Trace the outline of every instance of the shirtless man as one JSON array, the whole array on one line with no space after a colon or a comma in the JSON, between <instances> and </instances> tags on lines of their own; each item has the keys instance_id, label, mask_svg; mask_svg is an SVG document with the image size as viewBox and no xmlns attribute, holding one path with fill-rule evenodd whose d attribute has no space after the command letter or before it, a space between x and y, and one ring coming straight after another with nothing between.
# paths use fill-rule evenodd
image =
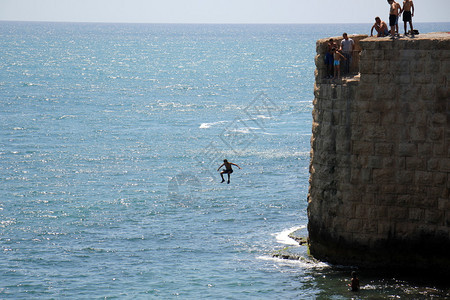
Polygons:
<instances>
[{"instance_id":1,"label":"shirtless man","mask_svg":"<svg viewBox=\"0 0 450 300\"><path fill-rule=\"evenodd\" d=\"M389 35L389 32L388 27L386 23L379 18L381 17L377 17L376 16L374 25L372 26L370 35L373 36L373 29L374 29L378 32L377 37L384 37Z\"/></svg>"},{"instance_id":2,"label":"shirtless man","mask_svg":"<svg viewBox=\"0 0 450 300\"><path fill-rule=\"evenodd\" d=\"M396 2L393 0L388 0L388 2L390 5L389 25L391 28L391 34L393 38L396 32L397 34L398 32L398 18L401 13L402 10L400 4Z\"/></svg>"},{"instance_id":3,"label":"shirtless man","mask_svg":"<svg viewBox=\"0 0 450 300\"><path fill-rule=\"evenodd\" d=\"M340 79L340 62L341 58L345 60L347 60L347 58L339 52L339 50L335 48L332 49L334 61L334 75L333 79ZM336 76L337 74L337 78Z\"/></svg>"},{"instance_id":4,"label":"shirtless man","mask_svg":"<svg viewBox=\"0 0 450 300\"><path fill-rule=\"evenodd\" d=\"M220 174L222 179L221 183L223 183L225 180L223 176L223 174L227 174L228 176L228 180L227 182L229 185L230 181L230 174L233 173L232 166L232 165L236 166L240 169L241 169L238 165L227 161L227 159L224 159L224 163L216 170L219 171L222 166L225 166L225 168Z\"/></svg>"},{"instance_id":5,"label":"shirtless man","mask_svg":"<svg viewBox=\"0 0 450 300\"><path fill-rule=\"evenodd\" d=\"M414 15L414 5L412 0L406 0L403 2L403 6L402 10L403 14L404 27L405 35L407 35L407 23L409 22L411 31L410 29L411 35L413 32L412 18Z\"/></svg>"},{"instance_id":6,"label":"shirtless man","mask_svg":"<svg viewBox=\"0 0 450 300\"><path fill-rule=\"evenodd\" d=\"M332 39L330 39L327 44L327 51L325 57L325 64L327 65L327 69L328 73L327 78L332 78L333 76L333 65L334 61L332 48L337 48L337 46L336 42Z\"/></svg>"}]
</instances>

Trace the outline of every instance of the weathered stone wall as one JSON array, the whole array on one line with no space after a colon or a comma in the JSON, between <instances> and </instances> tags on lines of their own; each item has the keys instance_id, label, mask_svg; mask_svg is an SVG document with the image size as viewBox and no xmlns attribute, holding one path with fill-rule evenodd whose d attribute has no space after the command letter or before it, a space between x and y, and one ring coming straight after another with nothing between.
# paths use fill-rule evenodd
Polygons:
<instances>
[{"instance_id":1,"label":"weathered stone wall","mask_svg":"<svg viewBox=\"0 0 450 300\"><path fill-rule=\"evenodd\" d=\"M322 56L327 39L317 41L316 78L311 147L310 188L308 199L309 234L310 252L316 257L334 263L376 267L450 270L450 89L448 83L450 71L450 34L429 34L392 40L388 38L357 38L358 44L362 49L359 65L360 75L337 82L323 79L325 72Z\"/></svg>"}]
</instances>

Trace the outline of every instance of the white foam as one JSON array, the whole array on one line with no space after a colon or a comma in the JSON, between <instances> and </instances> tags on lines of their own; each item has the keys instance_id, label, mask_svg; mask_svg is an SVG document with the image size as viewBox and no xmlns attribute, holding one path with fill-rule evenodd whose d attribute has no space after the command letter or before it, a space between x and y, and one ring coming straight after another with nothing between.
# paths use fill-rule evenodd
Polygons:
<instances>
[{"instance_id":1,"label":"white foam","mask_svg":"<svg viewBox=\"0 0 450 300\"><path fill-rule=\"evenodd\" d=\"M322 269L327 268L330 266L328 264L321 262L305 259L295 260L289 259L285 259L269 256L258 256L257 259L268 261L272 261L278 264L286 265L290 266L294 266L298 267L299 266L304 269Z\"/></svg>"},{"instance_id":2,"label":"white foam","mask_svg":"<svg viewBox=\"0 0 450 300\"><path fill-rule=\"evenodd\" d=\"M299 245L299 243L293 239L289 237L290 236L288 235L297 230L306 228L306 225L301 225L303 226L298 226L283 230L283 231L274 234L278 243L288 245Z\"/></svg>"},{"instance_id":3,"label":"white foam","mask_svg":"<svg viewBox=\"0 0 450 300\"><path fill-rule=\"evenodd\" d=\"M203 123L198 127L202 129L207 129L213 126L219 125L225 123L229 122L227 121L217 121L219 122Z\"/></svg>"}]
</instances>

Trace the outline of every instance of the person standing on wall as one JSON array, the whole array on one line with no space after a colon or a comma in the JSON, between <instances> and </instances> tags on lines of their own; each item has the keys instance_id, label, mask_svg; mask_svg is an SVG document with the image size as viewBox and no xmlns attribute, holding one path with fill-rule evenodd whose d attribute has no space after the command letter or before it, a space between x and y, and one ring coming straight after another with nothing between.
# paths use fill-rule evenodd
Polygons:
<instances>
[{"instance_id":1,"label":"person standing on wall","mask_svg":"<svg viewBox=\"0 0 450 300\"><path fill-rule=\"evenodd\" d=\"M327 44L327 51L325 55L325 64L327 67L327 78L333 78L333 70L334 66L333 49L336 48L337 48L337 46L336 41L335 43L333 39L330 39Z\"/></svg>"},{"instance_id":2,"label":"person standing on wall","mask_svg":"<svg viewBox=\"0 0 450 300\"><path fill-rule=\"evenodd\" d=\"M341 42L341 51L346 59L345 62L343 70L344 75L346 75L350 73L350 68L352 60L352 56L354 48L354 41L350 38L348 37L347 33L343 33L343 38L344 38Z\"/></svg>"},{"instance_id":3,"label":"person standing on wall","mask_svg":"<svg viewBox=\"0 0 450 300\"><path fill-rule=\"evenodd\" d=\"M391 36L394 37L396 33L397 35L398 33L398 18L401 13L402 10L400 4L396 2L393 0L388 0L388 2L390 5L389 26L390 24L391 30Z\"/></svg>"},{"instance_id":4,"label":"person standing on wall","mask_svg":"<svg viewBox=\"0 0 450 300\"><path fill-rule=\"evenodd\" d=\"M413 31L412 18L414 15L414 5L412 0L405 0L403 3L403 9L402 7L404 26L404 31L406 36L407 34L407 24L409 21L410 27L410 33L413 34Z\"/></svg>"}]
</instances>

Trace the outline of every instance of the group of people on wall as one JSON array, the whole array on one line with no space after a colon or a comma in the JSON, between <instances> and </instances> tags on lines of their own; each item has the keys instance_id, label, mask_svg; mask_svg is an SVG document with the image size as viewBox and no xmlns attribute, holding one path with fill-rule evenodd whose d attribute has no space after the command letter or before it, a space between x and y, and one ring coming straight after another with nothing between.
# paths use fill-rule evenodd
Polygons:
<instances>
[{"instance_id":1,"label":"group of people on wall","mask_svg":"<svg viewBox=\"0 0 450 300\"><path fill-rule=\"evenodd\" d=\"M339 79L341 76L341 60L342 62L342 72L344 76L350 73L350 69L354 48L354 41L348 37L347 33L344 33L340 46L332 39L329 40L327 46L327 51L325 57L325 63L327 67L327 74L326 78L333 79ZM398 22L399 16L403 14L404 27L405 35L407 35L407 25L409 22L410 28L410 33L414 34L412 19L414 15L414 5L412 0L404 0L402 8L395 0L387 0L390 6L389 22L390 30L388 29L388 25L377 16L375 19L375 24L372 26L370 35L373 36L373 30L376 29L378 37L393 36L398 35Z\"/></svg>"},{"instance_id":2,"label":"group of people on wall","mask_svg":"<svg viewBox=\"0 0 450 300\"><path fill-rule=\"evenodd\" d=\"M399 30L398 27L398 20L403 13L404 31L405 35L409 34L407 33L407 27L408 22L410 26L410 33L413 34L414 32L412 21L412 17L414 16L414 5L412 0L404 0L402 8L399 3L398 3L393 0L388 0L390 7L389 18L389 22L390 30L388 30L388 25L377 16L375 19L375 22L371 29L371 36L373 36L373 30L375 29L378 37L393 36L398 35Z\"/></svg>"},{"instance_id":3,"label":"group of people on wall","mask_svg":"<svg viewBox=\"0 0 450 300\"><path fill-rule=\"evenodd\" d=\"M344 75L350 74L350 68L352 60L353 53L354 47L354 41L350 38L349 38L347 33L343 33L343 39L340 44L340 48L338 45L334 40L335 39L330 39L327 45L327 51L325 57L325 63L327 66L327 70L328 74L327 78L335 79L339 79L341 75L341 60L343 60L342 69Z\"/></svg>"}]
</instances>

